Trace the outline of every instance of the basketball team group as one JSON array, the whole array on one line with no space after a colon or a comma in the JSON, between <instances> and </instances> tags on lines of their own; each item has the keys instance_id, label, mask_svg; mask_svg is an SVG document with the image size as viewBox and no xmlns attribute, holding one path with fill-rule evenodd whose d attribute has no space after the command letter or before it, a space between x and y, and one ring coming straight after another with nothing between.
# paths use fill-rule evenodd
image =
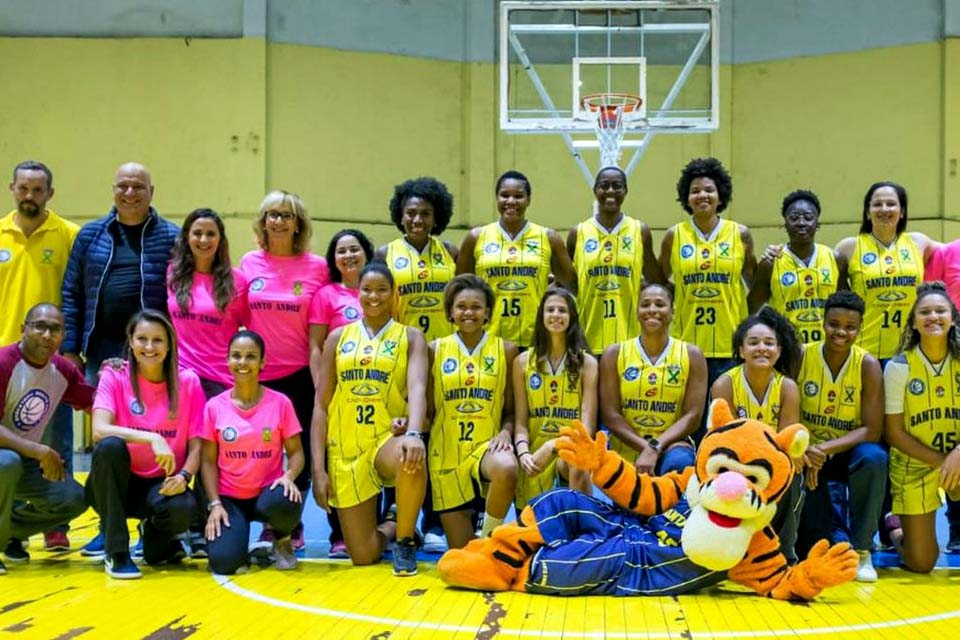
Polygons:
<instances>
[{"instance_id":1,"label":"basketball team group","mask_svg":"<svg viewBox=\"0 0 960 640\"><path fill-rule=\"evenodd\" d=\"M292 192L272 191L263 199L253 225L258 247L233 266L224 222L212 208L195 209L178 228L151 207L155 187L146 166L122 164L112 181L113 206L105 216L80 227L53 211L54 174L40 161L16 165L10 186L16 208L0 221L0 533L6 565L29 561L29 536L41 533L47 550L69 550L69 522L91 506L99 516L99 532L80 553L101 558L110 578L140 578L142 567L206 557L213 572L231 575L255 563L293 570L305 543L302 508L310 493L330 521L329 555L367 566L391 549L394 575L415 575L418 549L438 553L488 535L515 509L557 485L592 495L591 477L557 458L559 430L578 419L590 432L608 431L610 446L642 473L661 475L692 465L709 399L726 399L738 416L760 420L776 430L800 422L808 428L811 442L773 523L787 559L796 563L820 538L849 542L859 555L858 581L877 580L870 553L877 545L895 548L908 571L930 572L937 561L936 513L946 503L950 528L947 553L960 549L960 458L960 244L942 245L908 228L907 191L896 182L877 182L864 194L861 231L832 248L816 242L822 209L815 193L797 189L782 200L784 242L756 251L749 228L726 217L733 193L731 177L717 158L689 161L677 180L678 219L655 247L649 225L624 213L628 176L614 166L596 174L594 213L563 236L528 217L534 187L523 173L508 170L494 184L497 220L469 231L458 248L442 238L454 214L453 196L442 182L426 176L397 184L388 206L396 236L379 247L360 230L346 228L330 237L324 257L311 252L311 222L304 202ZM90 412L94 445L85 486L72 477L73 410ZM250 544L253 522L263 523L259 539Z\"/></svg>"}]
</instances>

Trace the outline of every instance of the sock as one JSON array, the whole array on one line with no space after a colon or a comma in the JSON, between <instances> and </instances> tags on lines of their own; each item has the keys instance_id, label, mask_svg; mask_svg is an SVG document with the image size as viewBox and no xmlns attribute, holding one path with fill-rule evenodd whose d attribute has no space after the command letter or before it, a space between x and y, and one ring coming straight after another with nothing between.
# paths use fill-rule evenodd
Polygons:
<instances>
[{"instance_id":1,"label":"sock","mask_svg":"<svg viewBox=\"0 0 960 640\"><path fill-rule=\"evenodd\" d=\"M495 528L503 523L503 518L498 518L494 517L485 511L483 525L481 531L480 537L483 538L489 537L493 530Z\"/></svg>"}]
</instances>

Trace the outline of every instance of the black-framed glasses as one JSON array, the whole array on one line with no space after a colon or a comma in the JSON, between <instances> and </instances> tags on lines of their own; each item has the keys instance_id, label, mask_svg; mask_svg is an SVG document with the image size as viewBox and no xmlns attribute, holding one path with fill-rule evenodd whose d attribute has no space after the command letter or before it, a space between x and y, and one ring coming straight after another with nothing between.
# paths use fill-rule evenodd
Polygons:
<instances>
[{"instance_id":1,"label":"black-framed glasses","mask_svg":"<svg viewBox=\"0 0 960 640\"><path fill-rule=\"evenodd\" d=\"M56 324L39 321L32 321L25 324L34 332L41 335L48 332L53 336L59 336L63 331L63 326L59 324Z\"/></svg>"},{"instance_id":2,"label":"black-framed glasses","mask_svg":"<svg viewBox=\"0 0 960 640\"><path fill-rule=\"evenodd\" d=\"M277 221L289 222L293 220L297 217L295 213L291 212L273 210L265 211L265 217L270 220Z\"/></svg>"}]
</instances>

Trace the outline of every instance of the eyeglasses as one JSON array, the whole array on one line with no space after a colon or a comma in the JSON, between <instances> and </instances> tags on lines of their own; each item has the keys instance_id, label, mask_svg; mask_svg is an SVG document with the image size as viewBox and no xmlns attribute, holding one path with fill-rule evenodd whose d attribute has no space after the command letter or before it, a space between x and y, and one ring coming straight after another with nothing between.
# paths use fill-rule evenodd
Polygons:
<instances>
[{"instance_id":1,"label":"eyeglasses","mask_svg":"<svg viewBox=\"0 0 960 640\"><path fill-rule=\"evenodd\" d=\"M32 321L25 324L34 332L41 335L48 332L53 336L59 336L63 331L62 325L36 321Z\"/></svg>"},{"instance_id":2,"label":"eyeglasses","mask_svg":"<svg viewBox=\"0 0 960 640\"><path fill-rule=\"evenodd\" d=\"M290 222L297 217L295 213L283 211L269 210L265 214L266 219L274 221Z\"/></svg>"}]
</instances>

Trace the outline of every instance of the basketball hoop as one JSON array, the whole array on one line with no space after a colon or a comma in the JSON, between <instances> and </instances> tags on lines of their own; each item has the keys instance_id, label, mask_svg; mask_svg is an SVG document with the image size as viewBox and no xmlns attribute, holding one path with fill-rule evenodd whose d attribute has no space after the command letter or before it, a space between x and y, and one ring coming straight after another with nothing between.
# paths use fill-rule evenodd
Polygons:
<instances>
[{"instance_id":1,"label":"basketball hoop","mask_svg":"<svg viewBox=\"0 0 960 640\"><path fill-rule=\"evenodd\" d=\"M618 166L621 153L621 145L624 135L624 124L635 117L643 102L642 98L635 95L623 93L596 93L584 95L581 99L581 106L586 111L590 111L595 117L595 131L599 144L601 163L601 167L612 166Z\"/></svg>"}]
</instances>

